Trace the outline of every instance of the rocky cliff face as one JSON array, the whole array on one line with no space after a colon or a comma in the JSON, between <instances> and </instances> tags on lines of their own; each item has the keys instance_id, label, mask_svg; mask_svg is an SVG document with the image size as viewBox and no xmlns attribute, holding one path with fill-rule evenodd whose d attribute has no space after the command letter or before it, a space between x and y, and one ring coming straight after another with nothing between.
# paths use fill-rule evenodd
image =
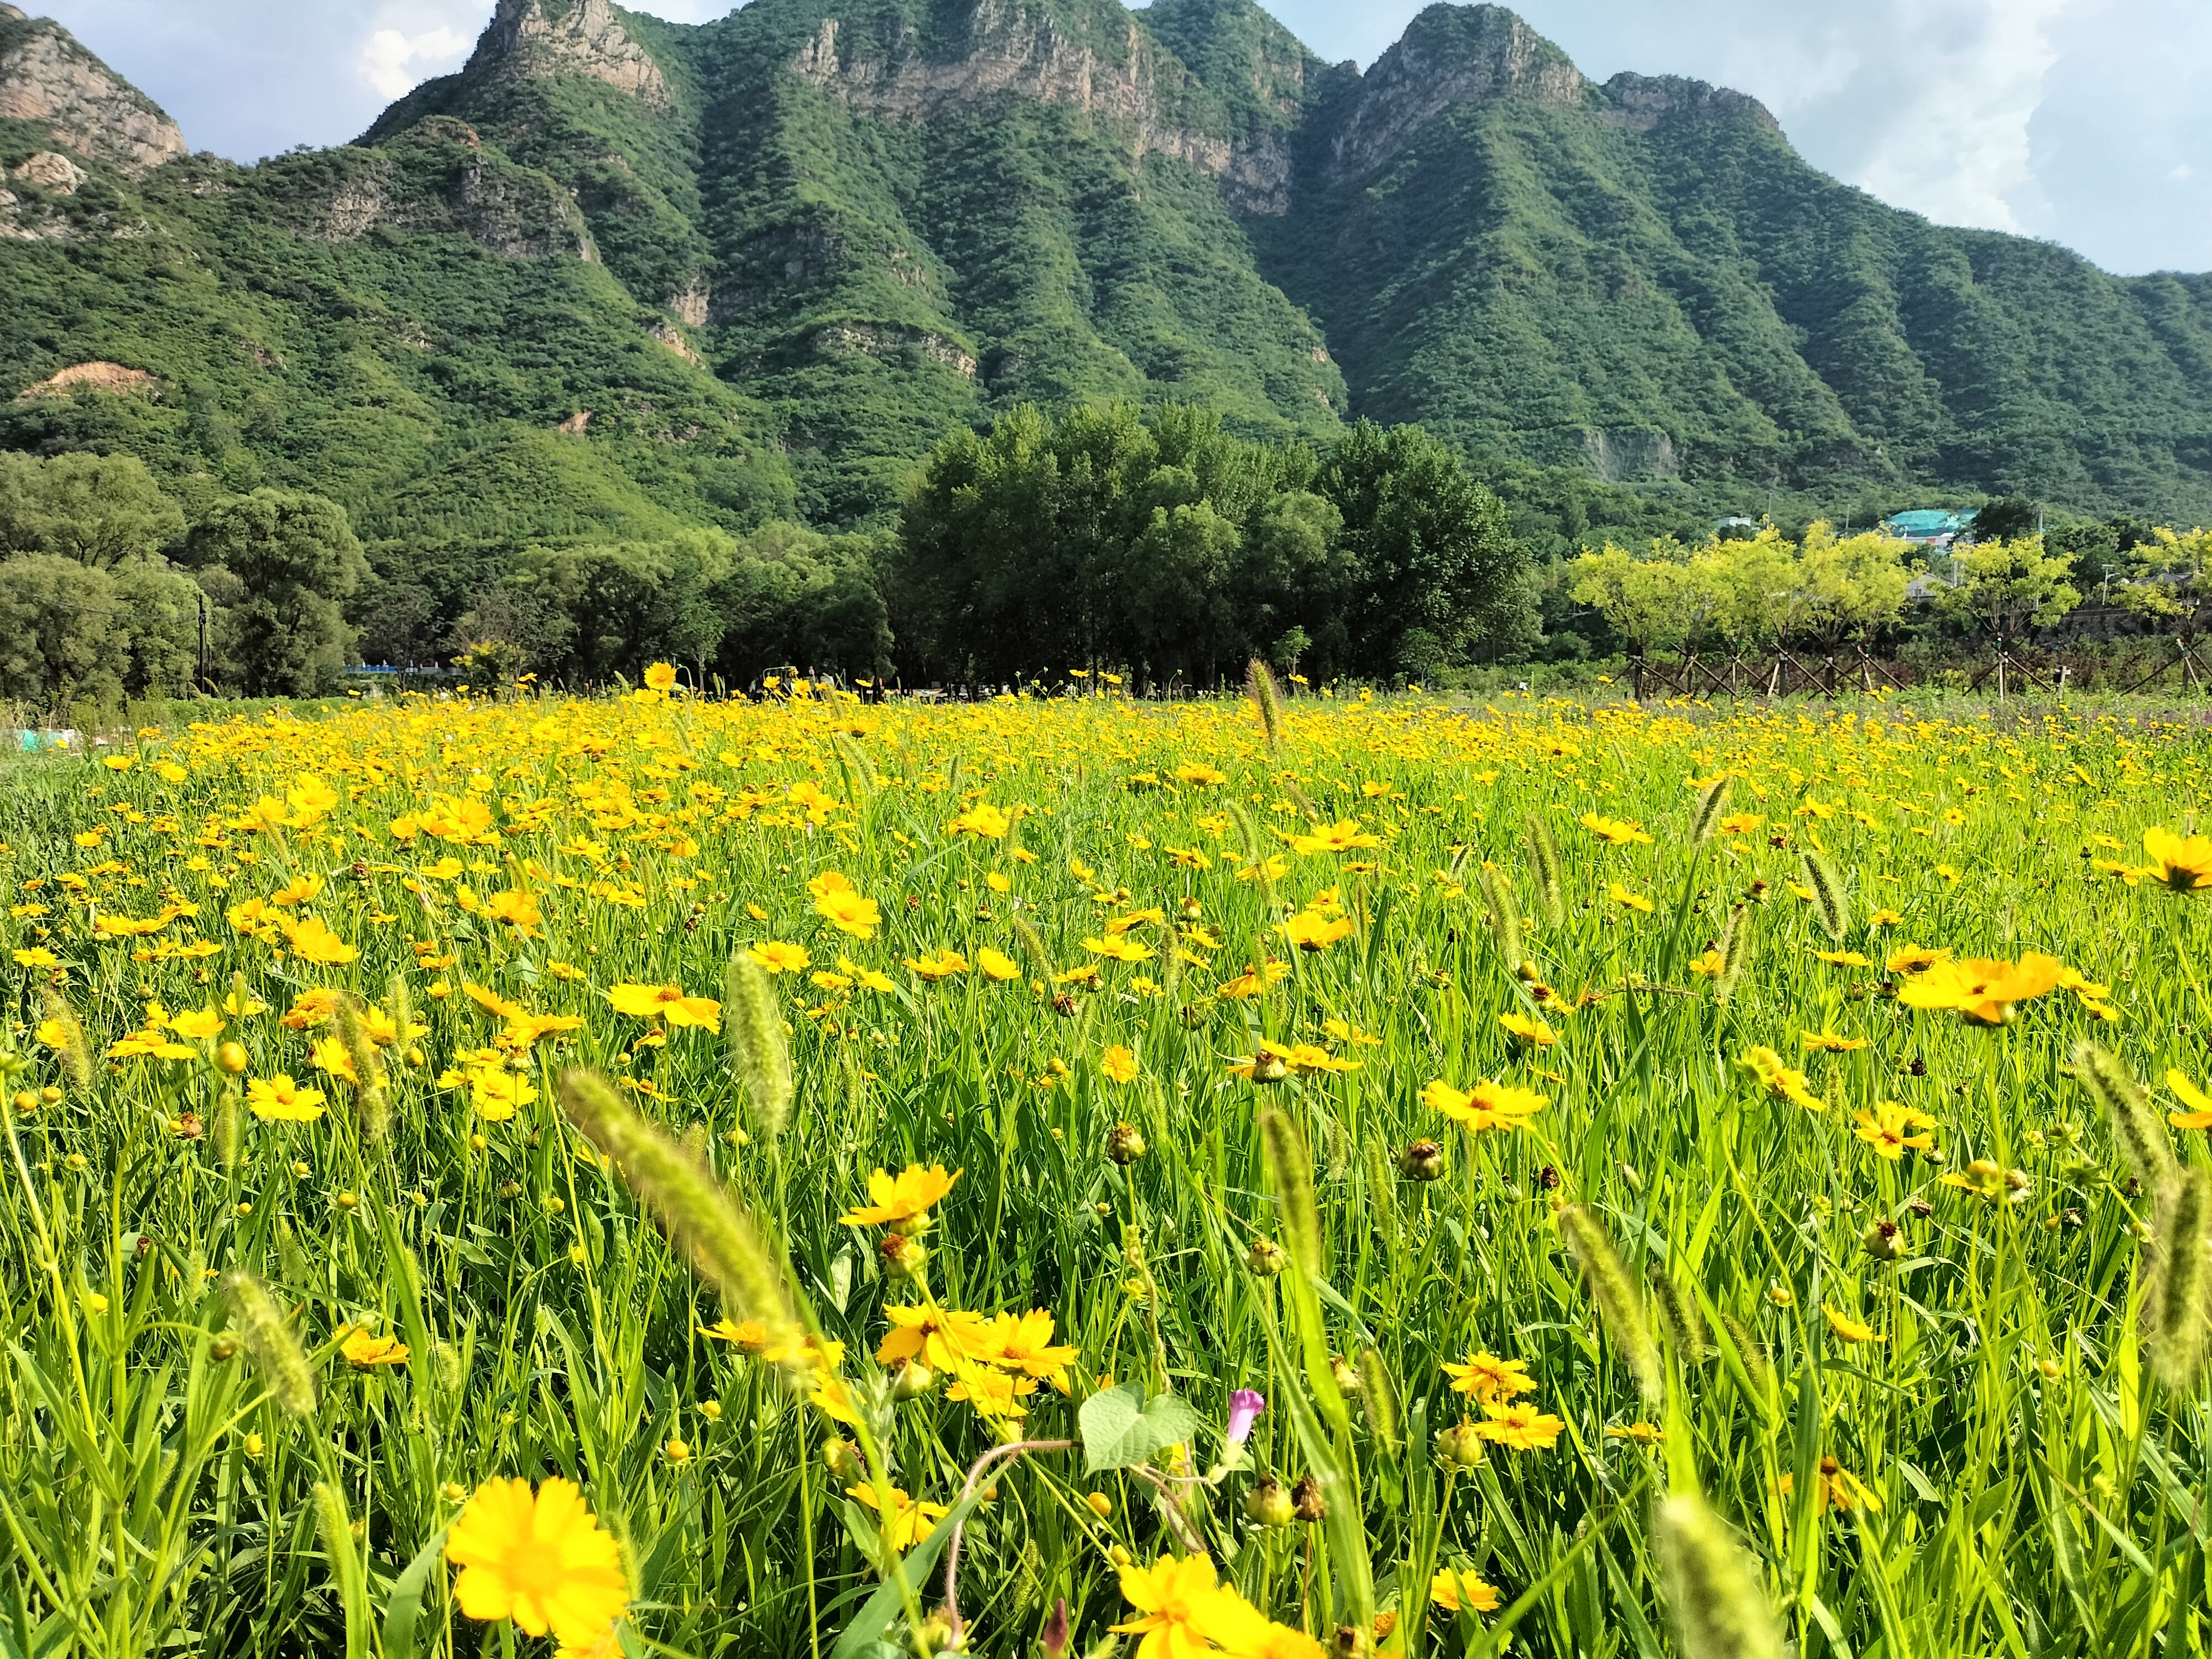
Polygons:
<instances>
[{"instance_id":1,"label":"rocky cliff face","mask_svg":"<svg viewBox=\"0 0 2212 1659\"><path fill-rule=\"evenodd\" d=\"M1281 134L1265 132L1244 142L1197 128L1175 112L1191 80L1188 71L1131 21L1109 52L1075 37L1047 10L1007 0L980 0L969 14L961 49L944 56L925 54L914 27L898 19L872 30L828 17L788 64L792 73L854 110L888 120L914 123L1011 97L1061 105L1130 127L1133 155L1165 154L1221 182L1232 204L1245 211L1281 215L1290 205L1291 158Z\"/></svg>"},{"instance_id":2,"label":"rocky cliff face","mask_svg":"<svg viewBox=\"0 0 2212 1659\"><path fill-rule=\"evenodd\" d=\"M672 102L665 78L652 55L629 34L608 0L501 0L464 74L486 80L565 75L582 76L628 92L652 106L664 107Z\"/></svg>"},{"instance_id":3,"label":"rocky cliff face","mask_svg":"<svg viewBox=\"0 0 2212 1659\"><path fill-rule=\"evenodd\" d=\"M1778 121L1758 100L1744 94L1698 81L1674 76L1648 76L1623 71L1603 83L1603 91L1613 107L1600 112L1599 118L1606 124L1638 131L1650 131L1668 116L1714 118L1750 118L1770 131L1780 131Z\"/></svg>"},{"instance_id":4,"label":"rocky cliff face","mask_svg":"<svg viewBox=\"0 0 2212 1659\"><path fill-rule=\"evenodd\" d=\"M1559 50L1504 8L1486 4L1469 7L1433 5L1417 16L1404 37L1371 65L1328 139L1324 183L1336 185L1370 173L1387 163L1432 121L1461 105L1515 98L1559 109L1577 108L1590 100L1591 86Z\"/></svg>"},{"instance_id":5,"label":"rocky cliff face","mask_svg":"<svg viewBox=\"0 0 2212 1659\"><path fill-rule=\"evenodd\" d=\"M124 82L58 26L46 20L32 20L13 5L0 5L0 117L36 122L50 128L56 143L135 178L190 150L180 130L159 107Z\"/></svg>"}]
</instances>

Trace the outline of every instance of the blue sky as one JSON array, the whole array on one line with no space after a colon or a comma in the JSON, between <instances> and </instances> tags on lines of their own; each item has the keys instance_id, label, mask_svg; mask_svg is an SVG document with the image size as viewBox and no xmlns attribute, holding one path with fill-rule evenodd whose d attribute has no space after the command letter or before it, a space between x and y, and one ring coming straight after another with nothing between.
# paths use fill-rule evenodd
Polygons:
<instances>
[{"instance_id":1,"label":"blue sky","mask_svg":"<svg viewBox=\"0 0 2212 1659\"><path fill-rule=\"evenodd\" d=\"M1945 222L2008 230L2063 242L2117 272L2212 267L2212 3L2203 0L1525 0L1515 8L1599 80L1621 70L1694 76L1760 97L1811 162L1891 202ZM421 79L459 67L490 11L492 0L21 0L33 14L52 15L172 112L195 146L248 161L302 143L331 144L359 134L385 102ZM1409 0L1281 0L1271 9L1324 58L1373 61L1419 8ZM683 21L702 21L727 9L727 0L661 0L639 8Z\"/></svg>"}]
</instances>

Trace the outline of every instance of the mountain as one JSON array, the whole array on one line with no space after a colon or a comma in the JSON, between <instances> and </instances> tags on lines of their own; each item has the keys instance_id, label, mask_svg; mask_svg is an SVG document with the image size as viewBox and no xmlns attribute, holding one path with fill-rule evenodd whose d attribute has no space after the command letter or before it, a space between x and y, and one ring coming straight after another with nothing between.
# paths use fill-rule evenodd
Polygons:
<instances>
[{"instance_id":1,"label":"mountain","mask_svg":"<svg viewBox=\"0 0 2212 1659\"><path fill-rule=\"evenodd\" d=\"M599 0L501 0L467 65L396 102L356 144L242 167L187 153L173 124L56 27L0 6L0 273L2 447L129 448L190 498L272 481L334 495L389 558L465 569L524 542L629 537L799 513L824 524L880 515L939 436L1020 402L1108 397L1207 403L1245 435L1331 442L1352 416L1425 422L1498 475L1620 483L1611 501L1754 506L1771 486L1810 503L1924 489L2034 495L2086 509L2212 520L2212 276L2113 277L2053 245L1935 226L1820 174L1754 100L1695 82L1623 75L1599 85L1504 9L1433 5L1368 70L1323 64L1249 0L757 0L712 24L676 27Z\"/></svg>"}]
</instances>

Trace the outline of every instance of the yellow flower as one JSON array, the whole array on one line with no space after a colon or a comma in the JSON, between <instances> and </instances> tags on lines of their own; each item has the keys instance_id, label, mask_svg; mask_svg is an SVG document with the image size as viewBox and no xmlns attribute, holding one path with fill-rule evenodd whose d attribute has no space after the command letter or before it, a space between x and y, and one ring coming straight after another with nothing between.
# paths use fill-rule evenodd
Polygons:
<instances>
[{"instance_id":1,"label":"yellow flower","mask_svg":"<svg viewBox=\"0 0 2212 1659\"><path fill-rule=\"evenodd\" d=\"M524 1078L503 1066L484 1066L472 1069L468 1074L472 1109L486 1121L502 1121L512 1118L519 1109L537 1100L537 1091Z\"/></svg>"},{"instance_id":2,"label":"yellow flower","mask_svg":"<svg viewBox=\"0 0 2212 1659\"><path fill-rule=\"evenodd\" d=\"M1858 952L1851 951L1825 951L1816 950L1812 952L1818 959L1835 965L1850 968L1867 968L1872 966L1870 959Z\"/></svg>"},{"instance_id":3,"label":"yellow flower","mask_svg":"<svg viewBox=\"0 0 2212 1659\"><path fill-rule=\"evenodd\" d=\"M1116 1633L1141 1636L1132 1659L1199 1659L1225 1635L1240 1634L1257 1618L1238 1595L1218 1586L1212 1561L1203 1556L1163 1557L1148 1568L1128 1565L1120 1568L1120 1589L1137 1616L1109 1628Z\"/></svg>"},{"instance_id":4,"label":"yellow flower","mask_svg":"<svg viewBox=\"0 0 2212 1659\"><path fill-rule=\"evenodd\" d=\"M1638 823L1606 817L1595 812L1583 814L1578 821L1581 825L1610 846L1618 847L1638 843L1650 844L1652 838Z\"/></svg>"},{"instance_id":5,"label":"yellow flower","mask_svg":"<svg viewBox=\"0 0 2212 1659\"><path fill-rule=\"evenodd\" d=\"M198 1011L189 1011L173 1018L169 1023L169 1029L179 1036L191 1041L208 1041L219 1035L226 1023L218 1012L210 1007Z\"/></svg>"},{"instance_id":6,"label":"yellow flower","mask_svg":"<svg viewBox=\"0 0 2212 1659\"><path fill-rule=\"evenodd\" d=\"M1833 1334L1842 1341L1853 1344L1884 1340L1869 1325L1847 1314L1824 1304L1822 1311Z\"/></svg>"},{"instance_id":7,"label":"yellow flower","mask_svg":"<svg viewBox=\"0 0 2212 1659\"><path fill-rule=\"evenodd\" d=\"M1510 1401L1485 1406L1486 1420L1475 1425L1475 1433L1482 1438L1516 1449L1550 1449L1565 1427L1564 1419L1541 1413L1532 1402Z\"/></svg>"},{"instance_id":8,"label":"yellow flower","mask_svg":"<svg viewBox=\"0 0 2212 1659\"><path fill-rule=\"evenodd\" d=\"M370 1370L380 1365L398 1365L405 1364L409 1357L409 1348L392 1337L375 1335L356 1328L349 1333L340 1345L341 1354L349 1364L359 1369Z\"/></svg>"},{"instance_id":9,"label":"yellow flower","mask_svg":"<svg viewBox=\"0 0 2212 1659\"><path fill-rule=\"evenodd\" d=\"M1908 945L1890 954L1885 963L1885 970L1892 975L1899 977L1923 973L1948 958L1951 953L1948 948L1932 949Z\"/></svg>"},{"instance_id":10,"label":"yellow flower","mask_svg":"<svg viewBox=\"0 0 2212 1659\"><path fill-rule=\"evenodd\" d=\"M1310 951L1320 951L1354 931L1351 917L1340 915L1332 920L1310 907L1277 925L1279 929L1291 945Z\"/></svg>"},{"instance_id":11,"label":"yellow flower","mask_svg":"<svg viewBox=\"0 0 2212 1659\"><path fill-rule=\"evenodd\" d=\"M1847 1037L1825 1030L1817 1032L1801 1031L1802 1048L1807 1052L1850 1052L1869 1047L1869 1039Z\"/></svg>"},{"instance_id":12,"label":"yellow flower","mask_svg":"<svg viewBox=\"0 0 2212 1659\"><path fill-rule=\"evenodd\" d=\"M841 1216L841 1224L891 1224L919 1219L945 1197L960 1175L958 1170L948 1175L941 1164L926 1169L915 1164L895 1177L879 1167L869 1176L869 1193L872 1202Z\"/></svg>"},{"instance_id":13,"label":"yellow flower","mask_svg":"<svg viewBox=\"0 0 2212 1659\"><path fill-rule=\"evenodd\" d=\"M864 941L872 939L880 924L880 909L876 901L861 896L841 873L827 871L808 884L818 914L837 928Z\"/></svg>"},{"instance_id":14,"label":"yellow flower","mask_svg":"<svg viewBox=\"0 0 2212 1659\"><path fill-rule=\"evenodd\" d=\"M947 830L954 835L969 834L982 838L1003 839L1011 827L1012 819L1006 811L985 801L978 801L950 821Z\"/></svg>"},{"instance_id":15,"label":"yellow flower","mask_svg":"<svg viewBox=\"0 0 2212 1659\"><path fill-rule=\"evenodd\" d=\"M1289 844L1301 856L1364 848L1379 848L1382 842L1377 836L1363 831L1357 819L1346 819L1309 834L1290 836Z\"/></svg>"},{"instance_id":16,"label":"yellow flower","mask_svg":"<svg viewBox=\"0 0 2212 1659\"><path fill-rule=\"evenodd\" d=\"M1747 1051L1742 1061L1771 1097L1791 1101L1813 1112L1825 1111L1826 1103L1810 1092L1805 1073L1786 1066L1773 1049L1757 1045Z\"/></svg>"},{"instance_id":17,"label":"yellow flower","mask_svg":"<svg viewBox=\"0 0 2212 1659\"><path fill-rule=\"evenodd\" d=\"M50 969L58 965L60 959L51 951L42 947L32 947L13 951L13 958L17 966L35 969Z\"/></svg>"},{"instance_id":18,"label":"yellow flower","mask_svg":"<svg viewBox=\"0 0 2212 1659\"><path fill-rule=\"evenodd\" d=\"M1472 1090L1462 1091L1439 1079L1432 1081L1423 1091L1422 1102L1436 1111L1476 1131L1497 1128L1512 1129L1547 1105L1547 1098L1527 1089L1487 1081L1478 1084Z\"/></svg>"},{"instance_id":19,"label":"yellow flower","mask_svg":"<svg viewBox=\"0 0 2212 1659\"><path fill-rule=\"evenodd\" d=\"M2155 826L2144 831L2143 844L2151 862L2138 873L2181 894L2197 894L2212 888L2212 839L2203 836L2180 836Z\"/></svg>"},{"instance_id":20,"label":"yellow flower","mask_svg":"<svg viewBox=\"0 0 2212 1659\"><path fill-rule=\"evenodd\" d=\"M1608 883L1608 896L1613 902L1630 909L1647 914L1655 911L1654 902L1648 897L1631 892L1618 879Z\"/></svg>"},{"instance_id":21,"label":"yellow flower","mask_svg":"<svg viewBox=\"0 0 2212 1659\"><path fill-rule=\"evenodd\" d=\"M360 951L340 939L321 921L310 916L295 924L288 922L283 925L284 936L292 951L305 961L322 965L343 965L356 961Z\"/></svg>"},{"instance_id":22,"label":"yellow flower","mask_svg":"<svg viewBox=\"0 0 2212 1659\"><path fill-rule=\"evenodd\" d=\"M1899 1161L1906 1149L1926 1149L1933 1144L1929 1131L1936 1127L1936 1120L1926 1114L1894 1101L1882 1101L1870 1110L1863 1109L1855 1115L1855 1134L1885 1159Z\"/></svg>"},{"instance_id":23,"label":"yellow flower","mask_svg":"<svg viewBox=\"0 0 2212 1659\"><path fill-rule=\"evenodd\" d=\"M2179 1069L2169 1069L2165 1079L2167 1087L2190 1109L2169 1114L2169 1121L2176 1128L2192 1129L2212 1127L2212 1099Z\"/></svg>"},{"instance_id":24,"label":"yellow flower","mask_svg":"<svg viewBox=\"0 0 2212 1659\"><path fill-rule=\"evenodd\" d=\"M904 965L925 981L933 982L968 972L969 965L964 955L946 946L919 958L906 958Z\"/></svg>"},{"instance_id":25,"label":"yellow flower","mask_svg":"<svg viewBox=\"0 0 2212 1659\"><path fill-rule=\"evenodd\" d=\"M653 986L626 982L615 987L608 993L611 1004L617 1012L640 1018L659 1018L672 1027L696 1026L719 1031L720 1003L708 998L689 996L677 985Z\"/></svg>"},{"instance_id":26,"label":"yellow flower","mask_svg":"<svg viewBox=\"0 0 2212 1659\"><path fill-rule=\"evenodd\" d=\"M895 1486L889 1488L890 1508L880 1522L885 1540L894 1551L903 1552L928 1537L935 1522L948 1512L945 1505L912 1500L904 1490ZM847 1492L871 1510L883 1514L873 1485L863 1484L848 1488Z\"/></svg>"},{"instance_id":27,"label":"yellow flower","mask_svg":"<svg viewBox=\"0 0 2212 1659\"><path fill-rule=\"evenodd\" d=\"M668 693L676 688L678 681L677 671L672 665L664 662L656 662L647 666L643 675L644 684L648 689L663 693Z\"/></svg>"},{"instance_id":28,"label":"yellow flower","mask_svg":"<svg viewBox=\"0 0 2212 1659\"><path fill-rule=\"evenodd\" d=\"M1455 1613L1464 1609L1484 1613L1493 1612L1502 1604L1499 1592L1468 1569L1445 1567L1436 1571L1431 1585L1431 1604Z\"/></svg>"},{"instance_id":29,"label":"yellow flower","mask_svg":"<svg viewBox=\"0 0 2212 1659\"><path fill-rule=\"evenodd\" d=\"M1152 953L1146 948L1123 934L1109 938L1085 938L1082 942L1084 950L1104 958L1126 963L1133 963L1148 960Z\"/></svg>"},{"instance_id":30,"label":"yellow flower","mask_svg":"<svg viewBox=\"0 0 2212 1659\"><path fill-rule=\"evenodd\" d=\"M988 1346L988 1324L983 1316L971 1312L941 1310L933 1305L901 1306L887 1305L883 1311L890 1325L877 1352L878 1363L896 1367L916 1361L935 1371L951 1372L964 1361L981 1358Z\"/></svg>"},{"instance_id":31,"label":"yellow flower","mask_svg":"<svg viewBox=\"0 0 2212 1659\"><path fill-rule=\"evenodd\" d=\"M1544 1020L1517 1012L1510 1012L1500 1017L1499 1024L1508 1032L1524 1043L1540 1049L1553 1045L1559 1041L1556 1034Z\"/></svg>"},{"instance_id":32,"label":"yellow flower","mask_svg":"<svg viewBox=\"0 0 2212 1659\"><path fill-rule=\"evenodd\" d=\"M1505 1402L1520 1395L1535 1392L1536 1383L1528 1374L1526 1362L1504 1358L1485 1351L1472 1354L1464 1364L1443 1363L1442 1370L1453 1379L1452 1389L1485 1404Z\"/></svg>"},{"instance_id":33,"label":"yellow flower","mask_svg":"<svg viewBox=\"0 0 2212 1659\"><path fill-rule=\"evenodd\" d=\"M975 966L988 978L1000 981L1010 981L1021 978L1021 969L1011 957L993 947L982 946L976 952Z\"/></svg>"},{"instance_id":34,"label":"yellow flower","mask_svg":"<svg viewBox=\"0 0 2212 1659\"><path fill-rule=\"evenodd\" d=\"M2017 1003L2043 995L2059 986L2066 969L2053 957L2031 951L2015 963L1990 958L1940 962L1899 988L1897 1000L1906 1006L1921 1009L1956 1011L1969 1024L1993 1026L2008 1022Z\"/></svg>"},{"instance_id":35,"label":"yellow flower","mask_svg":"<svg viewBox=\"0 0 2212 1659\"><path fill-rule=\"evenodd\" d=\"M445 1545L447 1559L461 1568L453 1589L463 1613L489 1622L509 1618L530 1636L556 1635L564 1644L596 1642L628 1607L628 1583L615 1538L599 1527L573 1483L556 1476L547 1480L533 1496L526 1480L496 1478L480 1486L454 1522Z\"/></svg>"},{"instance_id":36,"label":"yellow flower","mask_svg":"<svg viewBox=\"0 0 2212 1659\"><path fill-rule=\"evenodd\" d=\"M289 1074L279 1073L269 1079L252 1079L248 1085L248 1104L254 1115L264 1121L311 1122L325 1114L326 1096L319 1090L301 1088Z\"/></svg>"},{"instance_id":37,"label":"yellow flower","mask_svg":"<svg viewBox=\"0 0 2212 1659\"><path fill-rule=\"evenodd\" d=\"M772 975L785 972L799 972L806 969L811 962L811 954L803 947L795 944L766 939L749 946L749 953L756 963Z\"/></svg>"},{"instance_id":38,"label":"yellow flower","mask_svg":"<svg viewBox=\"0 0 2212 1659\"><path fill-rule=\"evenodd\" d=\"M1100 1071L1112 1081L1120 1084L1127 1084L1134 1080L1139 1073L1139 1066L1133 1051L1125 1046L1116 1045L1107 1048L1102 1055L1099 1063Z\"/></svg>"}]
</instances>

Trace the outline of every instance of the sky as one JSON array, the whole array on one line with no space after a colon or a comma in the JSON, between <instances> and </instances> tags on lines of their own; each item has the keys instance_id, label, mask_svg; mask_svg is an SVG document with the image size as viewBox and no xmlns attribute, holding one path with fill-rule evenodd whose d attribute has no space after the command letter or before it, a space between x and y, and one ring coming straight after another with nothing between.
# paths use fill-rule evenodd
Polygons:
<instances>
[{"instance_id":1,"label":"sky","mask_svg":"<svg viewBox=\"0 0 2212 1659\"><path fill-rule=\"evenodd\" d=\"M1689 76L1744 90L1763 100L1808 161L1886 201L1947 223L2005 230L2061 242L2118 274L2212 267L2212 4L2202 0L1522 0L1514 8L1599 81L1621 70ZM383 106L422 79L459 68L491 10L490 0L19 0L33 15L52 15L175 117L192 145L248 161L301 144L327 145L359 135ZM1278 0L1269 8L1325 59L1372 63L1420 8L1416 0ZM658 0L637 7L681 22L704 21L728 9L728 0Z\"/></svg>"}]
</instances>

